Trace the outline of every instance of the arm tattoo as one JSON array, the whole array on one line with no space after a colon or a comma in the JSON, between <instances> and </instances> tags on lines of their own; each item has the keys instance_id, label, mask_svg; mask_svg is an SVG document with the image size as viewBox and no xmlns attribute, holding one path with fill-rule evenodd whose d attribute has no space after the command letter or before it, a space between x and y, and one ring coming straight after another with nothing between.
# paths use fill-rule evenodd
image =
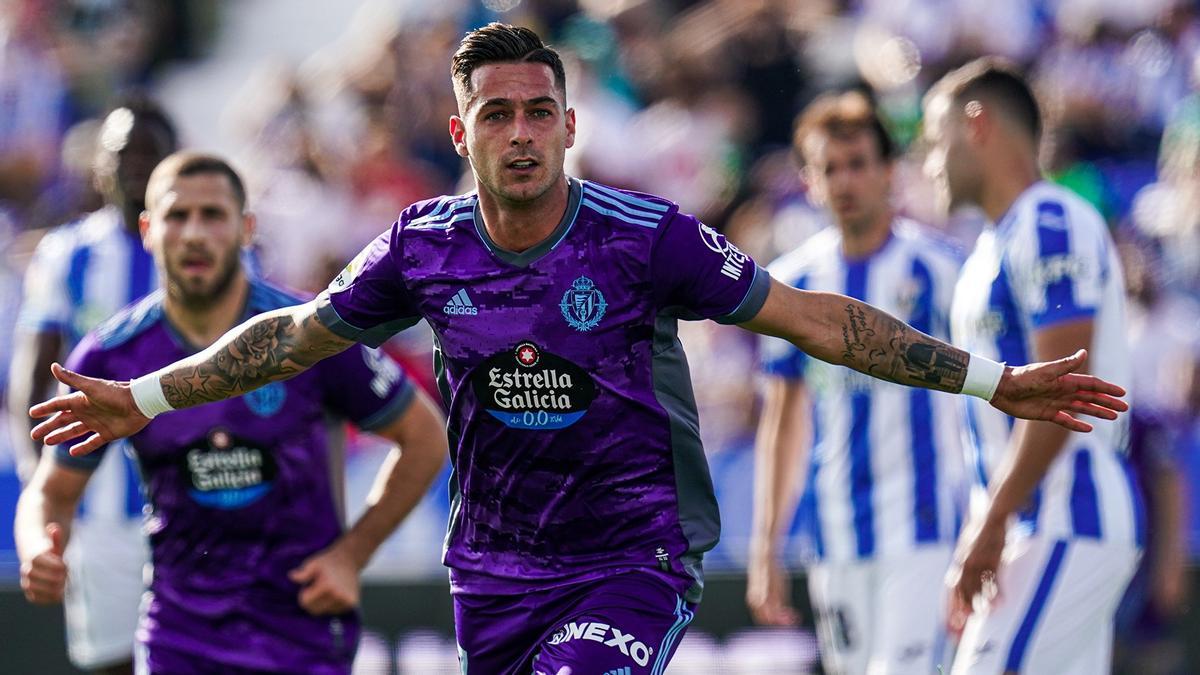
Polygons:
<instances>
[{"instance_id":1,"label":"arm tattoo","mask_svg":"<svg viewBox=\"0 0 1200 675\"><path fill-rule=\"evenodd\" d=\"M234 397L273 381L285 379L300 373L324 358L339 353L354 343L336 336L316 341L309 337L310 330L320 321L314 316L308 316L299 325L288 313L272 313L255 319L224 337L211 347L162 376L160 380L167 401L176 409Z\"/></svg>"},{"instance_id":2,"label":"arm tattoo","mask_svg":"<svg viewBox=\"0 0 1200 675\"><path fill-rule=\"evenodd\" d=\"M844 349L842 356L844 365L881 379L902 384L953 392L960 391L966 375L968 354L918 331L884 312L859 302L850 302L845 307L845 319L841 327Z\"/></svg>"}]
</instances>

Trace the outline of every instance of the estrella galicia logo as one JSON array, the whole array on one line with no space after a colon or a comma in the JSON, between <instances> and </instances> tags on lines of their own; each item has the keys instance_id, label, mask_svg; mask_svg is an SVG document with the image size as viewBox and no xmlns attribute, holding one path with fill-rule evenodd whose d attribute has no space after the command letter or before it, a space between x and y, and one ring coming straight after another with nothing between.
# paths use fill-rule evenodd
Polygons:
<instances>
[{"instance_id":1,"label":"estrella galicia logo","mask_svg":"<svg viewBox=\"0 0 1200 675\"><path fill-rule=\"evenodd\" d=\"M560 308L564 318L570 326L582 332L588 331L595 327L605 315L607 308L607 303L602 293L588 277L582 276L574 281L571 288L565 292L560 304Z\"/></svg>"},{"instance_id":2,"label":"estrella galicia logo","mask_svg":"<svg viewBox=\"0 0 1200 675\"><path fill-rule=\"evenodd\" d=\"M243 398L248 408L256 415L260 417L271 417L281 410L287 395L286 386L281 382L273 382L246 394Z\"/></svg>"},{"instance_id":3,"label":"estrella galicia logo","mask_svg":"<svg viewBox=\"0 0 1200 675\"><path fill-rule=\"evenodd\" d=\"M471 376L475 395L489 414L510 428L541 430L561 429L572 425L584 416L595 396L595 385L591 377L584 369L562 357L547 352L531 341L523 341L511 350L496 354L484 361Z\"/></svg>"},{"instance_id":4,"label":"estrella galicia logo","mask_svg":"<svg viewBox=\"0 0 1200 675\"><path fill-rule=\"evenodd\" d=\"M242 439L236 438L223 429L213 429L202 443L189 448L182 458L182 469L189 482L188 493L199 504L217 509L230 510L243 508L259 500L269 492L278 473L278 468L272 453Z\"/></svg>"}]
</instances>

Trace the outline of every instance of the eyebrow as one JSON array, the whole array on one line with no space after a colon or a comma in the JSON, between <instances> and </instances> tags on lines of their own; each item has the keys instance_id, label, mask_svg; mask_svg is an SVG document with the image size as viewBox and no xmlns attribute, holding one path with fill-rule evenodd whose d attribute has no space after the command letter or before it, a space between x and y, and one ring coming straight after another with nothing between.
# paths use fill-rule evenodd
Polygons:
<instances>
[{"instance_id":1,"label":"eyebrow","mask_svg":"<svg viewBox=\"0 0 1200 675\"><path fill-rule=\"evenodd\" d=\"M532 106L549 104L558 105L558 101L554 98L550 96L542 96L524 101L525 105ZM481 107L496 106L510 106L514 105L514 100L505 98L491 98L482 102Z\"/></svg>"}]
</instances>

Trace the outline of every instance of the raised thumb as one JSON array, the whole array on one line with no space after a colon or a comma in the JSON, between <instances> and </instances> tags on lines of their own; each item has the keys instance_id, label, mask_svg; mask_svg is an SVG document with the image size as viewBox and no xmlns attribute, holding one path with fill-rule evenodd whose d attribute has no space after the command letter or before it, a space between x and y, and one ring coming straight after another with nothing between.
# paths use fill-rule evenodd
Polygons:
<instances>
[{"instance_id":1,"label":"raised thumb","mask_svg":"<svg viewBox=\"0 0 1200 675\"><path fill-rule=\"evenodd\" d=\"M62 558L65 549L64 534L62 526L56 523L51 523L46 525L46 533L51 541L51 552Z\"/></svg>"}]
</instances>

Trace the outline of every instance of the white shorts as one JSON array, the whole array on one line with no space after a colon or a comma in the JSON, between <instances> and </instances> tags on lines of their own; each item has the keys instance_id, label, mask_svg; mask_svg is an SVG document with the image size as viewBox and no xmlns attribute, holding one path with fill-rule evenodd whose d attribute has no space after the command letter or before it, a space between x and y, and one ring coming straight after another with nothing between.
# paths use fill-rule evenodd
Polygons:
<instances>
[{"instance_id":1,"label":"white shorts","mask_svg":"<svg viewBox=\"0 0 1200 675\"><path fill-rule=\"evenodd\" d=\"M73 525L64 558L68 566L68 580L64 601L68 654L72 663L82 669L93 669L130 661L133 657L134 635L138 623L140 599L144 588L143 574L149 560L149 551L140 520L77 520Z\"/></svg>"},{"instance_id":2,"label":"white shorts","mask_svg":"<svg viewBox=\"0 0 1200 675\"><path fill-rule=\"evenodd\" d=\"M930 674L946 661L944 574L951 560L952 548L947 544L925 546L907 553L882 559L840 563L818 563L808 569L809 592L816 616L824 670L831 675L888 675L906 673Z\"/></svg>"},{"instance_id":3,"label":"white shorts","mask_svg":"<svg viewBox=\"0 0 1200 675\"><path fill-rule=\"evenodd\" d=\"M973 614L966 625L952 672L956 675L997 675L1004 672L1051 673L1058 675L1094 675L1110 672L1114 614L1139 561L1140 551L1131 545L1084 539L1046 539L1037 536L1009 543L1004 562L998 573L1001 597L992 607Z\"/></svg>"}]
</instances>

